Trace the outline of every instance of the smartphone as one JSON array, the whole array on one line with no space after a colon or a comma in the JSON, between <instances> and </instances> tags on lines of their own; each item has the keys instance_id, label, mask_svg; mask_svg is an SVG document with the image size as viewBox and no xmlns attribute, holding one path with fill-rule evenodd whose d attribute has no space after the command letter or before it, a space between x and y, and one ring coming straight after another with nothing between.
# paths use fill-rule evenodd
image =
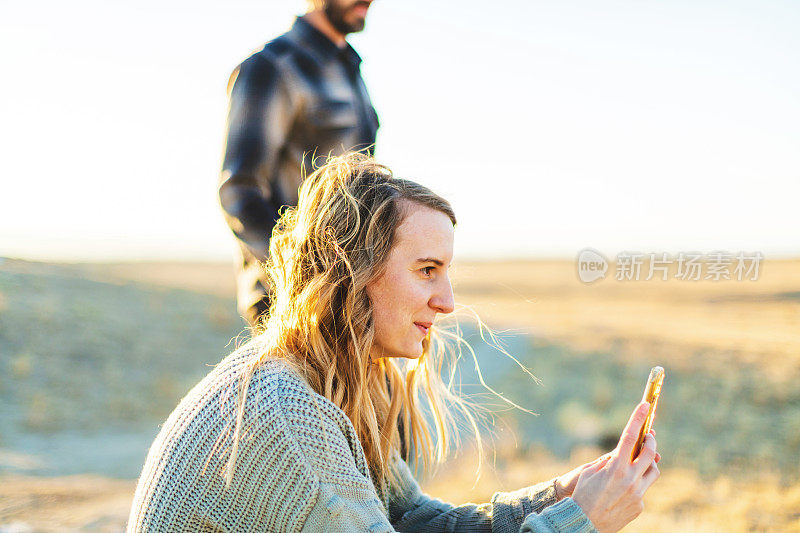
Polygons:
<instances>
[{"instance_id":1,"label":"smartphone","mask_svg":"<svg viewBox=\"0 0 800 533\"><path fill-rule=\"evenodd\" d=\"M642 401L647 401L650 405L647 416L641 428L635 445L632 452L631 462L640 454L646 436L650 431L655 415L657 404L665 375L664 368L657 366L651 369L645 388Z\"/></svg>"}]
</instances>

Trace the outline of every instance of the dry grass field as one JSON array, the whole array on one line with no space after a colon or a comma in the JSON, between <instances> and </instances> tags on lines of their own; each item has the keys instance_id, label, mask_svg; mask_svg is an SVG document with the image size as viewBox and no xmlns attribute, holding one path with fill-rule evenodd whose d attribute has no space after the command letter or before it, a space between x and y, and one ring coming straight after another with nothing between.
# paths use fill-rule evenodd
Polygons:
<instances>
[{"instance_id":1,"label":"dry grass field","mask_svg":"<svg viewBox=\"0 0 800 533\"><path fill-rule=\"evenodd\" d=\"M588 285L579 281L572 261L469 262L453 265L456 298L502 334L508 350L543 382L538 386L496 351L477 349L488 384L540 416L511 411L501 412L479 481L475 480L477 457L469 446L423 483L427 493L451 502L484 501L496 490L510 490L554 477L606 451L640 396L648 368L658 363L668 370L657 423L662 475L646 497L646 511L624 531L800 531L800 386L800 261L765 261L758 281L615 281L612 268L607 279ZM157 427L179 399L229 348L228 341L243 329L233 304L233 278L230 264L167 264L53 265L8 260L0 265L0 480L0 531L120 530L124 525L137 471ZM462 379L469 382L468 361Z\"/></svg>"},{"instance_id":2,"label":"dry grass field","mask_svg":"<svg viewBox=\"0 0 800 533\"><path fill-rule=\"evenodd\" d=\"M781 381L797 376L800 371L800 261L770 261L763 264L758 281L682 281L678 280L620 281L613 280L613 266L606 279L587 285L578 280L573 264L562 262L511 262L459 265L456 274L456 291L462 303L469 304L494 323L518 328L581 351L607 351L629 360L640 359L646 346L647 357L668 361L673 369L720 371L735 370L741 364L757 365L773 379Z\"/></svg>"}]
</instances>

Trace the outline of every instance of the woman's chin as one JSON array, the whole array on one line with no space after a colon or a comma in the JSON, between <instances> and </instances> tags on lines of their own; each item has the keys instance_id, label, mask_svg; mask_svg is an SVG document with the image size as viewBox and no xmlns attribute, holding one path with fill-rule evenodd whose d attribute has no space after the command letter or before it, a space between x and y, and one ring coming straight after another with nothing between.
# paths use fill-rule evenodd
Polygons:
<instances>
[{"instance_id":1,"label":"woman's chin","mask_svg":"<svg viewBox=\"0 0 800 533\"><path fill-rule=\"evenodd\" d=\"M422 356L423 352L423 347L421 345L401 351L398 351L396 357L400 357L410 359L418 359Z\"/></svg>"},{"instance_id":2,"label":"woman's chin","mask_svg":"<svg viewBox=\"0 0 800 533\"><path fill-rule=\"evenodd\" d=\"M417 346L413 347L409 347L405 349L395 349L391 350L383 349L373 350L372 355L372 359L375 360L381 358L396 358L417 359L421 357L424 351L422 344L421 343Z\"/></svg>"}]
</instances>

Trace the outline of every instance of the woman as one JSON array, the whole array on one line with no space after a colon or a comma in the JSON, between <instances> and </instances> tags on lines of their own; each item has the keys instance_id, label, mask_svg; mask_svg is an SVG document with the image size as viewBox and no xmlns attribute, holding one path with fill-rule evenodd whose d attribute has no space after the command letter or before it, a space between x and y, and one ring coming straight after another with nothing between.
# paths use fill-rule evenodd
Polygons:
<instances>
[{"instance_id":1,"label":"woman","mask_svg":"<svg viewBox=\"0 0 800 533\"><path fill-rule=\"evenodd\" d=\"M404 459L414 456L428 465L445 457L454 427L450 408L460 409L472 421L466 403L450 393L439 374L442 345L436 339L435 318L453 311L453 296L447 270L452 258L455 217L449 203L419 184L391 177L391 172L362 155L352 154L331 160L303 183L297 208L285 211L271 239L269 270L274 292L272 308L258 336L224 360L180 402L152 445L137 488L128 525L129 531L329 531L333 532L444 531L616 531L642 512L642 495L658 476L655 435L648 435L642 454L631 464L631 450L646 412L637 407L616 450L559 478L510 493L496 493L488 504L453 506L423 495ZM428 423L420 405L421 392L433 422Z\"/></svg>"}]
</instances>

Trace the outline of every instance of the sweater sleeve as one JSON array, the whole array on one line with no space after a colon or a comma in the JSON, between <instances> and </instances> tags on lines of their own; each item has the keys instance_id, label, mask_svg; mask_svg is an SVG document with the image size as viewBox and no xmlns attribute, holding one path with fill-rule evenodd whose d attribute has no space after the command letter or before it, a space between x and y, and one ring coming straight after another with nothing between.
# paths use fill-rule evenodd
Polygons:
<instances>
[{"instance_id":1,"label":"sweater sleeve","mask_svg":"<svg viewBox=\"0 0 800 533\"><path fill-rule=\"evenodd\" d=\"M508 493L497 492L489 503L481 505L469 504L454 506L422 494L412 476L403 480L411 490L403 494L395 493L390 501L391 516L400 513L399 520L389 520L374 488L367 479L360 475L354 463L344 454L328 463L315 478L314 504L304 521L302 532L372 533L409 532L443 533L470 532L507 533L596 533L596 530L577 504L570 497L555 503L553 483L549 482ZM345 475L353 480L360 476L364 483L343 483L320 480L324 478L332 479L332 470L339 470L337 476ZM350 470L346 475L344 468ZM407 465L406 472L410 476Z\"/></svg>"},{"instance_id":2,"label":"sweater sleeve","mask_svg":"<svg viewBox=\"0 0 800 533\"><path fill-rule=\"evenodd\" d=\"M280 397L279 415L282 421L285 462L300 470L302 483L285 483L285 475L272 481L282 485L270 503L270 514L282 508L293 508L291 525L287 525L286 531L351 533L360 532L383 533L393 531L384 505L371 480L363 450L352 426L344 413L327 400L308 391L302 390L301 386L290 381L284 382ZM305 490L298 491L297 487L307 485Z\"/></svg>"},{"instance_id":3,"label":"sweater sleeve","mask_svg":"<svg viewBox=\"0 0 800 533\"><path fill-rule=\"evenodd\" d=\"M322 398L303 394L288 387L281 391L278 411L282 421L283 475L271 478L268 514L287 514L293 518L287 530L311 532L364 533L412 532L562 533L589 533L595 530L578 505L569 498L556 503L553 481L508 493L497 492L489 503L454 506L423 494L406 463L395 454L393 465L398 474L399 486L389 490L387 510L371 480L362 449L354 430L340 410ZM299 475L286 476L288 465Z\"/></svg>"},{"instance_id":4,"label":"sweater sleeve","mask_svg":"<svg viewBox=\"0 0 800 533\"><path fill-rule=\"evenodd\" d=\"M489 503L479 504L470 503L457 506L429 497L422 492L405 462L399 459L396 463L403 485L390 499L390 516L396 530L407 532L476 532L499 533L588 533L597 531L579 506L569 497L556 503L554 480L511 492L496 492Z\"/></svg>"},{"instance_id":5,"label":"sweater sleeve","mask_svg":"<svg viewBox=\"0 0 800 533\"><path fill-rule=\"evenodd\" d=\"M403 532L414 533L452 533L471 532L506 533L596 533L596 529L577 504L570 497L556 503L552 481L507 493L499 492L492 497L491 502L479 505L471 503L455 506L423 494L405 463L400 460L397 465L400 470L403 486L390 495L390 512L388 521L374 487L366 483L360 486L339 483L321 482L317 485L315 503L305 521L303 532L328 531L342 533L368 532L373 533ZM330 468L342 468L351 463L345 455L330 463ZM358 471L353 463L348 476L357 477ZM331 472L324 472L323 476L329 476Z\"/></svg>"}]
</instances>

